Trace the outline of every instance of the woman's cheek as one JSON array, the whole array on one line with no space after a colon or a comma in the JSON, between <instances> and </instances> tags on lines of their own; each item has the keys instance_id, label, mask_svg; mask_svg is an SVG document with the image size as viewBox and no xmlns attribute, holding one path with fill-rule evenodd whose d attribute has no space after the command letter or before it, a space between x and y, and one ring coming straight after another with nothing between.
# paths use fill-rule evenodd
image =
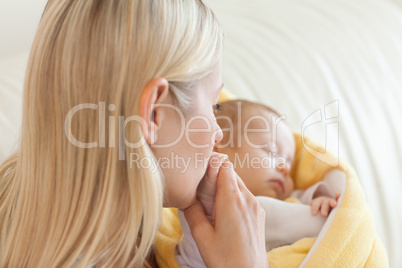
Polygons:
<instances>
[{"instance_id":1,"label":"woman's cheek","mask_svg":"<svg viewBox=\"0 0 402 268\"><path fill-rule=\"evenodd\" d=\"M208 143L205 138L207 135L210 130L211 132L211 126L205 118L206 117L200 116L195 116L189 120L187 124L186 131L186 137L187 141L190 145L196 149L200 149L206 147Z\"/></svg>"}]
</instances>

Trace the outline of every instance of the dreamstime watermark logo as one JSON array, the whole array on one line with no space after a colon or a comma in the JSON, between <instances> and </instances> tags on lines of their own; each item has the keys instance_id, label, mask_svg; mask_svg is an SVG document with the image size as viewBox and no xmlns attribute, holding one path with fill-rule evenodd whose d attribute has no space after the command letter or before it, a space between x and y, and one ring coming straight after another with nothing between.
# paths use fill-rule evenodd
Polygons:
<instances>
[{"instance_id":1,"label":"dreamstime watermark logo","mask_svg":"<svg viewBox=\"0 0 402 268\"><path fill-rule=\"evenodd\" d=\"M132 153L128 155L131 167L151 168L154 172L159 168L177 168L185 172L190 166L208 162L207 158L196 155L198 151L204 151L215 146L220 150L227 148L240 148L244 145L256 150L267 148L275 154L276 150L276 141L282 138L278 133L278 125L287 117L272 115L271 119L261 114L256 114L243 121L241 101L237 108L237 121L233 123L233 118L225 115L219 115L215 118L212 109L204 114L199 114L187 117L183 113L177 106L166 104L155 104L150 109L164 109L169 112L169 123L175 123L173 132L163 134L172 136L164 142L152 143L151 147L155 149L173 149L172 155L156 159L152 157L141 156L137 153ZM156 139L155 131L152 131L152 118L147 120L138 115L126 117L119 115L110 115L117 110L114 104L107 105L103 101L97 104L90 103L80 104L72 108L66 116L64 127L66 136L70 143L77 147L86 149L95 148L118 148L119 160L126 160L126 148L137 149ZM311 114L303 123L301 130L302 140L304 148L320 160L332 166L338 166L339 148L339 101L335 101ZM77 129L73 130L74 121L86 116L88 112L96 112L98 116L98 137L96 141L80 140L74 135L81 131ZM282 161L280 155L272 155L258 158L251 157L235 160L234 165L241 167L247 165L252 168L256 166L267 168L275 166L282 162L286 163L286 159ZM326 126L324 153L304 142L304 138L307 129L321 124ZM174 147L180 143L188 149L194 151L193 159L174 154ZM141 134L136 137L128 137L135 140L128 140L126 136L127 127L133 127L133 123L137 133L143 133L143 130L150 130L147 137ZM216 144L216 138L222 130L226 136L225 143ZM225 127L221 130L215 121L224 122ZM78 137L86 136L81 133ZM327 150L330 145L333 146Z\"/></svg>"}]
</instances>

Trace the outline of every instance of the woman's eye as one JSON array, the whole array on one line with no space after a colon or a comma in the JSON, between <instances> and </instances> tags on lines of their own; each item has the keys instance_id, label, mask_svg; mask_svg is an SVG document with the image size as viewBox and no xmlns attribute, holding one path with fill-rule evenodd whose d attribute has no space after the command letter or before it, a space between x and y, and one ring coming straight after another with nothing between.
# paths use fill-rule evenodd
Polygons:
<instances>
[{"instance_id":1,"label":"woman's eye","mask_svg":"<svg viewBox=\"0 0 402 268\"><path fill-rule=\"evenodd\" d=\"M220 110L221 110L222 106L219 104L215 104L214 106L213 104L213 109L215 113Z\"/></svg>"}]
</instances>

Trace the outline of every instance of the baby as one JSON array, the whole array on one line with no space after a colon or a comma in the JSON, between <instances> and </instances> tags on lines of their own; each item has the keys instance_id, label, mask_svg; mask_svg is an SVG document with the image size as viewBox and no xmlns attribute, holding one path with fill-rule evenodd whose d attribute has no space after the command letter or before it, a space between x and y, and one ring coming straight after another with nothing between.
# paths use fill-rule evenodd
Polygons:
<instances>
[{"instance_id":1,"label":"baby","mask_svg":"<svg viewBox=\"0 0 402 268\"><path fill-rule=\"evenodd\" d=\"M214 191L213 186L219 173L220 164L227 158L231 161L236 172L250 191L256 197L266 213L266 230L265 234L266 250L269 251L277 247L294 243L298 240L307 237L317 237L331 210L336 207L340 194L331 192L330 188L325 182L321 181L305 190L294 190L294 182L291 176L292 165L294 160L296 147L294 137L290 129L276 111L264 105L242 100L233 100L222 103L216 107L216 118L224 134L224 138L215 148L216 153L211 156L206 176L200 186L198 198L204 206L207 215L213 216ZM181 267L205 267L202 260L183 214L180 210L179 215L183 235L177 248L175 257Z\"/></svg>"},{"instance_id":2,"label":"baby","mask_svg":"<svg viewBox=\"0 0 402 268\"><path fill-rule=\"evenodd\" d=\"M324 183L319 183L304 191L294 191L294 183L291 177L291 171L296 149L294 137L290 129L276 111L269 107L261 104L242 100L234 100L221 103L216 112L217 121L224 133L224 138L216 147L215 151L228 155L229 159L234 165L235 170L252 194L256 196L265 196L283 200L294 197L299 202L310 205L312 214L316 215L320 211L322 216L327 216L331 210L337 205L338 194L334 197L330 196Z\"/></svg>"}]
</instances>

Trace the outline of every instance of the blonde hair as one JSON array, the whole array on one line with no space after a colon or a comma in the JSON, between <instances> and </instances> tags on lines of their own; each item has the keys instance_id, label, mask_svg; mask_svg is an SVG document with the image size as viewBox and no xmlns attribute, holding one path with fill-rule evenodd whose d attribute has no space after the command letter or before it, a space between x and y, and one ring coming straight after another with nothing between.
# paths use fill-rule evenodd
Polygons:
<instances>
[{"instance_id":1,"label":"blonde hair","mask_svg":"<svg viewBox=\"0 0 402 268\"><path fill-rule=\"evenodd\" d=\"M18 152L0 165L0 267L86 267L102 260L105 267L137 267L145 265L157 231L163 202L162 172L152 173L151 168L130 167L128 161L119 161L119 148L113 146L120 128L111 122L101 123L99 111L100 103L111 104L111 117L139 115L140 95L147 83L154 78L163 77L168 80L170 90L180 106L189 108L188 98L192 93L194 83L208 74L221 55L224 38L214 14L199 0L49 0L44 12L31 50L24 87L22 136ZM64 131L66 116L72 108L85 103L95 104L97 109L86 109L75 114L71 122L71 132L77 141L99 142L94 148L80 148L69 142ZM125 136L136 142L142 138L141 127L136 123L125 130ZM125 148L125 160L132 152L144 157L153 155L147 144L138 148ZM103 135L100 130L111 129Z\"/></svg>"}]
</instances>

